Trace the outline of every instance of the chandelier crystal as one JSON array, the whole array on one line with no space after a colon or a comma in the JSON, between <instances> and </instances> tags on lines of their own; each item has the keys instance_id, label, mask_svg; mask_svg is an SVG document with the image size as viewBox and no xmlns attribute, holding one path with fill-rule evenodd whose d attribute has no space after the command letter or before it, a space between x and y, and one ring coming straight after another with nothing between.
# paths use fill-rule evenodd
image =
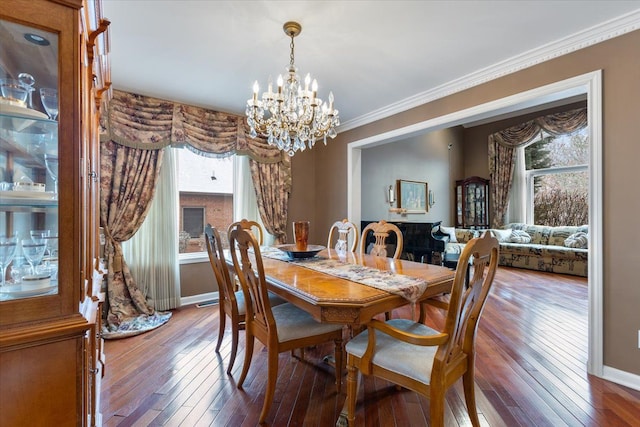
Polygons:
<instances>
[{"instance_id":1,"label":"chandelier crystal","mask_svg":"<svg viewBox=\"0 0 640 427\"><path fill-rule=\"evenodd\" d=\"M259 100L259 86L257 80L253 86L253 97L247 101L246 115L250 130L250 137L255 138L259 134L267 138L268 143L275 146L293 156L297 150L304 151L307 147L312 149L317 139L322 139L326 146L327 136L334 139L337 134L335 127L340 124L338 110L334 108L334 102L333 93L329 93L328 102L323 102L317 95L318 84L316 80L311 81L311 77L308 73L302 85L294 63L294 37L300 34L302 27L296 22L286 22L283 27L284 32L291 38L290 49L290 65L286 68L287 74L278 76L276 92L273 91L272 82L269 80L268 89Z\"/></svg>"}]
</instances>

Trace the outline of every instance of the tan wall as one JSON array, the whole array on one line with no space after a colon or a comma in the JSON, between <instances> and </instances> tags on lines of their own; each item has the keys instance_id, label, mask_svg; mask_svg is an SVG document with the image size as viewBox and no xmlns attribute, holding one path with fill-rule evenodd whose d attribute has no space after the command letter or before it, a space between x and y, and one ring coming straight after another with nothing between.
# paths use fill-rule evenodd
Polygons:
<instances>
[{"instance_id":1,"label":"tan wall","mask_svg":"<svg viewBox=\"0 0 640 427\"><path fill-rule=\"evenodd\" d=\"M193 296L218 291L218 287L211 266L208 261L206 262L184 264L180 265L181 297Z\"/></svg>"},{"instance_id":2,"label":"tan wall","mask_svg":"<svg viewBox=\"0 0 640 427\"><path fill-rule=\"evenodd\" d=\"M604 304L604 365L635 374L640 374L640 350L638 346L638 330L640 326L640 292L635 265L640 258L640 246L632 236L637 214L640 210L640 191L634 190L629 184L637 180L633 175L640 152L637 121L640 114L640 80L637 75L640 68L640 31L636 31L520 71L429 103L365 126L342 133L325 147L320 145L310 152L293 158L294 189L290 201L290 212L294 218L310 217L316 226L311 235L316 240L325 234L333 220L347 215L347 143L454 112L576 76L603 69L603 170L604 204L603 208L604 240L603 244ZM315 203L309 203L309 192L315 191ZM476 172L474 164L470 162L468 172ZM487 175L478 170L477 175Z\"/></svg>"}]
</instances>

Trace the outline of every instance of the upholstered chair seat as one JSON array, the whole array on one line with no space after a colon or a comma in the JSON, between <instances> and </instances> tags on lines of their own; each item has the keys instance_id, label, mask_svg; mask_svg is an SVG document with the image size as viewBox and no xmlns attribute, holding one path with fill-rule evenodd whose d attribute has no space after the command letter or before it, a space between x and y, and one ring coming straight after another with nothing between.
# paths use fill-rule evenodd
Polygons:
<instances>
[{"instance_id":1,"label":"upholstered chair seat","mask_svg":"<svg viewBox=\"0 0 640 427\"><path fill-rule=\"evenodd\" d=\"M408 377L412 377L416 380L429 385L433 363L438 346L421 346L398 340L381 331L376 332L376 351L373 356L372 363L386 370ZM385 324L409 334L424 336L438 335L439 332L425 325L406 319L390 319ZM347 343L346 348L347 352L361 358L364 354L367 347L369 337L367 329Z\"/></svg>"},{"instance_id":2,"label":"upholstered chair seat","mask_svg":"<svg viewBox=\"0 0 640 427\"><path fill-rule=\"evenodd\" d=\"M311 335L318 335L342 329L342 325L330 324L317 322L310 314L289 303L285 303L271 308L277 327L278 341L282 343L307 337Z\"/></svg>"}]
</instances>

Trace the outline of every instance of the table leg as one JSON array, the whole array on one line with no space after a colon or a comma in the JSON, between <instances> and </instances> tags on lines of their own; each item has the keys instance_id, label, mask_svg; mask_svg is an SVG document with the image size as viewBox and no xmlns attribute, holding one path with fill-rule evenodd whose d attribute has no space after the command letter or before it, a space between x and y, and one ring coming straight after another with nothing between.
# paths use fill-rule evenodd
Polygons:
<instances>
[{"instance_id":1,"label":"table leg","mask_svg":"<svg viewBox=\"0 0 640 427\"><path fill-rule=\"evenodd\" d=\"M336 423L336 427L348 427L348 401L346 398L343 407ZM357 374L356 391L356 406L358 401L358 396L360 393L361 383L362 379L362 375L359 369Z\"/></svg>"}]
</instances>

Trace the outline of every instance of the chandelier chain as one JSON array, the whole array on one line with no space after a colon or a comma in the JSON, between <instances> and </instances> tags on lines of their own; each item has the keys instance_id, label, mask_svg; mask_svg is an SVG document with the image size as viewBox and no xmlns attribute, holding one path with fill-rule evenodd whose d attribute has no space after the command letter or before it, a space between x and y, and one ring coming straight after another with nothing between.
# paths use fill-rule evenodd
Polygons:
<instances>
[{"instance_id":1,"label":"chandelier chain","mask_svg":"<svg viewBox=\"0 0 640 427\"><path fill-rule=\"evenodd\" d=\"M290 67L293 68L294 66L294 37L296 37L292 34L289 36L291 37L290 48Z\"/></svg>"}]
</instances>

